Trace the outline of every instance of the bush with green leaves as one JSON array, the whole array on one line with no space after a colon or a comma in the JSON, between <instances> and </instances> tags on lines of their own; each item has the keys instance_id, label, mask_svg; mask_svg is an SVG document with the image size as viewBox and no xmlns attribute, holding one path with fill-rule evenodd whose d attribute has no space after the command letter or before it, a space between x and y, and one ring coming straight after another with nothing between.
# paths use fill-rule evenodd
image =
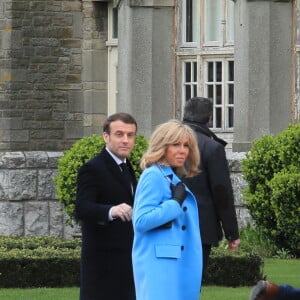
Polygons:
<instances>
[{"instance_id":1,"label":"bush with green leaves","mask_svg":"<svg viewBox=\"0 0 300 300\"><path fill-rule=\"evenodd\" d=\"M63 156L58 161L58 175L54 179L57 200L63 203L65 212L69 218L66 222L71 225L74 220L74 215L76 191L77 174L80 167L89 160L97 155L105 145L105 143L102 136L94 134L93 135L80 139L69 149L65 151ZM136 136L135 146L129 157L137 178L141 175L141 170L139 166L140 160L148 145L147 140L141 134Z\"/></svg>"},{"instance_id":2,"label":"bush with green leaves","mask_svg":"<svg viewBox=\"0 0 300 300\"><path fill-rule=\"evenodd\" d=\"M44 287L56 287L79 286L80 268L81 238L76 238L68 240L52 236L42 237L38 237L0 236L0 288L21 288ZM253 254L238 253L228 254L228 249L225 255L224 252L220 255L213 253L209 262L207 273L204 280L204 284L209 285L236 286L253 285L259 280L263 278L263 261L260 256Z\"/></svg>"},{"instance_id":3,"label":"bush with green leaves","mask_svg":"<svg viewBox=\"0 0 300 300\"><path fill-rule=\"evenodd\" d=\"M259 280L264 279L263 270L264 263L263 258L256 254L234 254L230 255L227 250L227 254L219 255L211 254L207 268L207 269L204 275L203 282L204 285L214 285L235 287L240 286L250 286L255 284Z\"/></svg>"},{"instance_id":4,"label":"bush with green leaves","mask_svg":"<svg viewBox=\"0 0 300 300\"><path fill-rule=\"evenodd\" d=\"M246 189L243 191L248 209L256 225L262 233L272 240L279 249L286 249L299 256L300 242L300 139L300 124L295 125L289 125L288 128L277 135L266 135L262 137L254 142L251 149L242 162L243 175L248 184Z\"/></svg>"},{"instance_id":5,"label":"bush with green leaves","mask_svg":"<svg viewBox=\"0 0 300 300\"><path fill-rule=\"evenodd\" d=\"M81 243L81 239L77 238L68 239L64 239L52 236L32 236L28 237L10 236L0 236L0 249L4 252L8 252L12 250L21 249L19 250L25 249L30 250L42 248L57 249L80 249ZM2 253L0 257L1 259L3 254Z\"/></svg>"}]
</instances>

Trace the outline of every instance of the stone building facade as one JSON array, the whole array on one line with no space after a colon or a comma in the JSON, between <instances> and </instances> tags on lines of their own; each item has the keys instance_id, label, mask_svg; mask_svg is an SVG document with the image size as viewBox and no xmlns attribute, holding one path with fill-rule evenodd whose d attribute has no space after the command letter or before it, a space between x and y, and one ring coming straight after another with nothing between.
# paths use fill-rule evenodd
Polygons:
<instances>
[{"instance_id":1,"label":"stone building facade","mask_svg":"<svg viewBox=\"0 0 300 300\"><path fill-rule=\"evenodd\" d=\"M0 23L1 37L0 60L0 150L49 150L63 150L68 148L80 137L98 132L107 114L107 49L105 44L107 37L107 3L72 1L26 1L12 0L0 2Z\"/></svg>"},{"instance_id":2,"label":"stone building facade","mask_svg":"<svg viewBox=\"0 0 300 300\"><path fill-rule=\"evenodd\" d=\"M298 122L300 114L300 0L99 0L95 1L79 0L2 0L0 4L0 224L0 234L37 235L50 234L67 237L73 230L62 225L64 218L60 204L56 202L51 177L56 171L56 161L62 152L83 136L101 132L101 127L107 115L117 111L127 111L137 119L140 133L148 137L156 125L171 118L181 119L183 105L190 95L203 95L214 99L214 131L229 142L228 151L229 158L249 150L253 141L264 134L278 133L290 123ZM238 206L241 198L242 178L234 181ZM239 221L249 220L243 212Z\"/></svg>"}]
</instances>

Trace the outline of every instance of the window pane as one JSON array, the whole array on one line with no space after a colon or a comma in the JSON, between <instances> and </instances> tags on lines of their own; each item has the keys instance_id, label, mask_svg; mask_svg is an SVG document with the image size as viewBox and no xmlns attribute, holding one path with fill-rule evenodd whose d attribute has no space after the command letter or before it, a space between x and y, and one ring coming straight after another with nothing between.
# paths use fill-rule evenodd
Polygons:
<instances>
[{"instance_id":1,"label":"window pane","mask_svg":"<svg viewBox=\"0 0 300 300\"><path fill-rule=\"evenodd\" d=\"M213 69L214 65L213 62L208 62L208 72L207 81L209 82L213 82L214 80L214 75L213 77L214 71L213 73L214 67Z\"/></svg>"},{"instance_id":2,"label":"window pane","mask_svg":"<svg viewBox=\"0 0 300 300\"><path fill-rule=\"evenodd\" d=\"M222 7L221 0L206 0L205 3L205 40L208 41L220 41L221 31L221 11Z\"/></svg>"},{"instance_id":3,"label":"window pane","mask_svg":"<svg viewBox=\"0 0 300 300\"><path fill-rule=\"evenodd\" d=\"M231 0L226 0L227 12L227 18L226 22L227 26L226 31L226 35L227 43L234 43L234 2Z\"/></svg>"},{"instance_id":4,"label":"window pane","mask_svg":"<svg viewBox=\"0 0 300 300\"><path fill-rule=\"evenodd\" d=\"M198 0L192 0L193 4L192 5L193 24L193 42L196 42L198 39L197 35L198 31L198 15L199 15L197 10L198 6L197 3L198 5Z\"/></svg>"},{"instance_id":5,"label":"window pane","mask_svg":"<svg viewBox=\"0 0 300 300\"><path fill-rule=\"evenodd\" d=\"M230 104L234 104L234 85L232 84L228 84L228 103Z\"/></svg>"},{"instance_id":6,"label":"window pane","mask_svg":"<svg viewBox=\"0 0 300 300\"><path fill-rule=\"evenodd\" d=\"M228 64L228 80L230 81L234 81L234 63L233 61L229 61Z\"/></svg>"},{"instance_id":7,"label":"window pane","mask_svg":"<svg viewBox=\"0 0 300 300\"><path fill-rule=\"evenodd\" d=\"M216 128L221 128L222 126L222 112L221 108L217 107L216 110L216 125L215 123Z\"/></svg>"},{"instance_id":8,"label":"window pane","mask_svg":"<svg viewBox=\"0 0 300 300\"><path fill-rule=\"evenodd\" d=\"M194 77L193 75L194 79L194 82L197 82L197 63L195 62L193 63L194 71L193 69L194 75L193 73Z\"/></svg>"},{"instance_id":9,"label":"window pane","mask_svg":"<svg viewBox=\"0 0 300 300\"><path fill-rule=\"evenodd\" d=\"M191 97L191 86L190 85L186 85L185 90L185 99L186 101L190 99Z\"/></svg>"},{"instance_id":10,"label":"window pane","mask_svg":"<svg viewBox=\"0 0 300 300\"><path fill-rule=\"evenodd\" d=\"M216 80L217 82L221 82L222 80L222 62L216 62Z\"/></svg>"},{"instance_id":11,"label":"window pane","mask_svg":"<svg viewBox=\"0 0 300 300\"><path fill-rule=\"evenodd\" d=\"M197 76L197 63L195 62L193 62L194 68L194 77L193 75L194 79L194 81L196 84L198 79Z\"/></svg>"},{"instance_id":12,"label":"window pane","mask_svg":"<svg viewBox=\"0 0 300 300\"><path fill-rule=\"evenodd\" d=\"M234 111L233 107L229 107L228 110L228 127L231 128L234 126Z\"/></svg>"},{"instance_id":13,"label":"window pane","mask_svg":"<svg viewBox=\"0 0 300 300\"><path fill-rule=\"evenodd\" d=\"M197 1L199 0L183 0L183 25L184 27L182 31L184 34L183 41L186 42L196 42L197 40L198 19L197 18Z\"/></svg>"},{"instance_id":14,"label":"window pane","mask_svg":"<svg viewBox=\"0 0 300 300\"><path fill-rule=\"evenodd\" d=\"M192 63L189 62L185 63L185 68L186 66L185 70L185 74L186 74L185 78L185 82L191 82L191 64Z\"/></svg>"},{"instance_id":15,"label":"window pane","mask_svg":"<svg viewBox=\"0 0 300 300\"><path fill-rule=\"evenodd\" d=\"M197 95L197 87L195 84L193 87L193 97Z\"/></svg>"},{"instance_id":16,"label":"window pane","mask_svg":"<svg viewBox=\"0 0 300 300\"><path fill-rule=\"evenodd\" d=\"M192 42L193 40L193 6L192 8L193 1L191 0L186 0L186 42Z\"/></svg>"},{"instance_id":17,"label":"window pane","mask_svg":"<svg viewBox=\"0 0 300 300\"><path fill-rule=\"evenodd\" d=\"M214 97L213 89L213 85L208 85L207 88L207 97L213 99Z\"/></svg>"},{"instance_id":18,"label":"window pane","mask_svg":"<svg viewBox=\"0 0 300 300\"><path fill-rule=\"evenodd\" d=\"M118 38L118 10L117 8L113 8L113 22L112 22L113 29L112 36L113 34L112 38Z\"/></svg>"},{"instance_id":19,"label":"window pane","mask_svg":"<svg viewBox=\"0 0 300 300\"><path fill-rule=\"evenodd\" d=\"M216 85L216 104L218 105L222 104L222 86L220 85Z\"/></svg>"}]
</instances>

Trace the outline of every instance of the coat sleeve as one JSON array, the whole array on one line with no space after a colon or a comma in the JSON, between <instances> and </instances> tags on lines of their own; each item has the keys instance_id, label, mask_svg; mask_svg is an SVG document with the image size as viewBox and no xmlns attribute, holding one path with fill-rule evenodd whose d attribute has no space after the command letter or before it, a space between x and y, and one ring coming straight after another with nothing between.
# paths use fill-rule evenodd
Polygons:
<instances>
[{"instance_id":1,"label":"coat sleeve","mask_svg":"<svg viewBox=\"0 0 300 300\"><path fill-rule=\"evenodd\" d=\"M77 182L77 191L75 205L75 217L80 220L85 221L92 222L100 224L105 224L105 222L108 222L108 213L111 205L106 205L99 202L100 196L104 194L103 191L105 188L102 181L100 180L94 167L90 164L86 164L81 167L78 173Z\"/></svg>"},{"instance_id":2,"label":"coat sleeve","mask_svg":"<svg viewBox=\"0 0 300 300\"><path fill-rule=\"evenodd\" d=\"M225 236L227 240L234 240L239 238L238 227L234 203L234 198L232 186L225 150L222 145L218 145L211 154L209 158L207 165L208 170L210 187L213 197L214 206L215 206L219 220L221 223Z\"/></svg>"},{"instance_id":3,"label":"coat sleeve","mask_svg":"<svg viewBox=\"0 0 300 300\"><path fill-rule=\"evenodd\" d=\"M171 199L171 194L170 183L158 172L154 170L150 171L147 171L143 173L138 183L135 197L133 215L133 224L135 231L145 232L156 228L163 225L179 216L182 212L181 208L177 201Z\"/></svg>"}]
</instances>

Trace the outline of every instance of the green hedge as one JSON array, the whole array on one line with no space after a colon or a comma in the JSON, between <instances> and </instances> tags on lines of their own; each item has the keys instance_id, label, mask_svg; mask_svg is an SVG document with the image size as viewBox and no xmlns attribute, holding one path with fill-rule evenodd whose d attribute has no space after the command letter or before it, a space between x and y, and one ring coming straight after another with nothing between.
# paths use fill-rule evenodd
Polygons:
<instances>
[{"instance_id":1,"label":"green hedge","mask_svg":"<svg viewBox=\"0 0 300 300\"><path fill-rule=\"evenodd\" d=\"M0 237L0 288L19 288L42 287L56 287L79 286L80 268L80 259L81 243L80 239L67 240L51 237ZM262 279L262 269L263 263L261 258L256 255L242 255L212 255L210 261L208 268L208 272L205 278L205 284L210 285L234 286L253 285L257 280Z\"/></svg>"},{"instance_id":2,"label":"green hedge","mask_svg":"<svg viewBox=\"0 0 300 300\"><path fill-rule=\"evenodd\" d=\"M234 287L241 286L250 286L255 284L258 280L263 279L263 259L257 255L253 254L251 255L225 255L221 256L213 255L210 258L206 273L204 277L204 285L214 285Z\"/></svg>"},{"instance_id":3,"label":"green hedge","mask_svg":"<svg viewBox=\"0 0 300 300\"><path fill-rule=\"evenodd\" d=\"M51 237L32 237L28 238L18 237L1 237L0 238L0 288L18 288L41 287L54 287L79 286L79 268L81 245L80 239L67 240Z\"/></svg>"},{"instance_id":4,"label":"green hedge","mask_svg":"<svg viewBox=\"0 0 300 300\"><path fill-rule=\"evenodd\" d=\"M254 142L250 151L242 162L243 175L248 184L246 189L243 191L248 209L258 229L271 240L272 240L279 249L285 249L296 256L300 256L300 182L299 178L300 170L300 124L287 126L288 128L277 135L266 135L262 137Z\"/></svg>"},{"instance_id":5,"label":"green hedge","mask_svg":"<svg viewBox=\"0 0 300 300\"><path fill-rule=\"evenodd\" d=\"M275 228L272 233L276 236L276 243L284 248L289 250L298 256L300 256L300 173L288 173L280 172L270 181L269 185L272 191L270 201L271 207L275 215Z\"/></svg>"},{"instance_id":6,"label":"green hedge","mask_svg":"<svg viewBox=\"0 0 300 300\"><path fill-rule=\"evenodd\" d=\"M5 236L0 236L0 248L1 252L19 249L24 249L31 250L40 248L53 249L79 249L81 245L81 238L68 239L64 239L48 236L43 236L39 237L37 236L27 237Z\"/></svg>"},{"instance_id":7,"label":"green hedge","mask_svg":"<svg viewBox=\"0 0 300 300\"><path fill-rule=\"evenodd\" d=\"M10 253L11 257L0 257L0 288L22 288L45 287L58 287L79 286L79 261L78 253L74 253L73 251L58 251L55 256L54 251L48 252L41 249L45 254L45 256L37 256L36 253L20 251L15 251L14 253Z\"/></svg>"}]
</instances>

